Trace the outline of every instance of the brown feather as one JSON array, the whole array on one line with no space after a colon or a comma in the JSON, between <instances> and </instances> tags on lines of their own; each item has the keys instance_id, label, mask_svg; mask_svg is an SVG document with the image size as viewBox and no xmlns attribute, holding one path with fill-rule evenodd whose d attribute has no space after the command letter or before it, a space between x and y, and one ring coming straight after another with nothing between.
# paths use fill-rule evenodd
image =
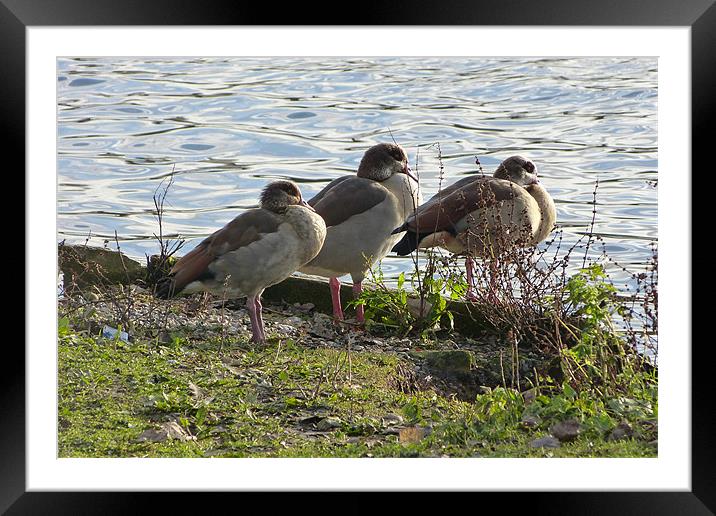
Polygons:
<instances>
[{"instance_id":1,"label":"brown feather","mask_svg":"<svg viewBox=\"0 0 716 516\"><path fill-rule=\"evenodd\" d=\"M265 209L255 209L242 213L221 229L212 234L200 243L197 247L177 261L170 271L173 283L171 295L178 293L190 283L201 277L216 258L226 253L250 244L262 238L263 235L277 231L281 221L280 217Z\"/></svg>"},{"instance_id":2,"label":"brown feather","mask_svg":"<svg viewBox=\"0 0 716 516\"><path fill-rule=\"evenodd\" d=\"M448 186L443 188L427 201L426 204L431 202L435 199L437 199L441 197L445 197L451 194L455 191L460 189L478 180L490 177L485 175L478 172L473 172L468 175L462 179Z\"/></svg>"},{"instance_id":3,"label":"brown feather","mask_svg":"<svg viewBox=\"0 0 716 516\"><path fill-rule=\"evenodd\" d=\"M335 186L344 181L354 176L342 176L335 179L330 182L321 191L308 201L309 205L315 208L315 206L320 200L324 198L327 193L332 190Z\"/></svg>"},{"instance_id":4,"label":"brown feather","mask_svg":"<svg viewBox=\"0 0 716 516\"><path fill-rule=\"evenodd\" d=\"M186 286L204 273L209 265L215 258L209 251L205 240L189 253L181 258L174 266L171 271L173 278L173 293L177 293L184 289Z\"/></svg>"},{"instance_id":5,"label":"brown feather","mask_svg":"<svg viewBox=\"0 0 716 516\"><path fill-rule=\"evenodd\" d=\"M365 212L386 199L387 191L377 182L369 179L347 176L343 178L339 178L331 183L308 203L323 217L327 227L338 225L355 215Z\"/></svg>"},{"instance_id":6,"label":"brown feather","mask_svg":"<svg viewBox=\"0 0 716 516\"><path fill-rule=\"evenodd\" d=\"M446 231L452 232L458 222L477 209L490 207L500 202L514 198L521 187L506 180L497 179L490 177L476 177L474 178L466 178L460 181L461 185L452 185L443 193L438 193L425 203L417 208L416 212L409 217L406 223L409 230L421 232Z\"/></svg>"}]
</instances>

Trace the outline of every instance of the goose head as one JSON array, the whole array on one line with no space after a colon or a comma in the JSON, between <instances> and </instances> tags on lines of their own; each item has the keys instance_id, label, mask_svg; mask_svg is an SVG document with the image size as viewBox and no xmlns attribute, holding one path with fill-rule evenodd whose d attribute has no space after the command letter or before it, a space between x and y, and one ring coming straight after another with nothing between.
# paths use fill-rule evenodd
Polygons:
<instances>
[{"instance_id":1,"label":"goose head","mask_svg":"<svg viewBox=\"0 0 716 516\"><path fill-rule=\"evenodd\" d=\"M493 175L495 178L508 180L517 184L523 187L539 183L536 167L533 162L521 156L517 155L508 158L501 163Z\"/></svg>"},{"instance_id":2,"label":"goose head","mask_svg":"<svg viewBox=\"0 0 716 516\"><path fill-rule=\"evenodd\" d=\"M359 165L357 176L360 177L377 181L382 181L386 180L395 174L405 174L417 182L417 180L411 173L408 163L408 158L403 148L396 144L388 143L382 143L369 148L365 153Z\"/></svg>"},{"instance_id":3,"label":"goose head","mask_svg":"<svg viewBox=\"0 0 716 516\"><path fill-rule=\"evenodd\" d=\"M270 183L265 187L261 194L260 201L261 208L277 213L281 213L285 212L288 206L297 205L303 206L313 211L316 211L304 201L300 190L296 184L290 181L282 180Z\"/></svg>"}]
</instances>

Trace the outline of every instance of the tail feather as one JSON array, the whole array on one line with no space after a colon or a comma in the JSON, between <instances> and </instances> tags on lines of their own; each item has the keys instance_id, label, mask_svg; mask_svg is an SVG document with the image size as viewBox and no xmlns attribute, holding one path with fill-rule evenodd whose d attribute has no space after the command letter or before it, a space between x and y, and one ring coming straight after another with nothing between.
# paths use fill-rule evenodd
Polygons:
<instances>
[{"instance_id":1,"label":"tail feather","mask_svg":"<svg viewBox=\"0 0 716 516\"><path fill-rule=\"evenodd\" d=\"M408 225L407 222L395 229L391 232L391 235L397 234L401 232L405 231L408 229Z\"/></svg>"},{"instance_id":2,"label":"tail feather","mask_svg":"<svg viewBox=\"0 0 716 516\"><path fill-rule=\"evenodd\" d=\"M172 297L177 294L176 289L176 283L174 279L170 277L167 277L160 280L156 285L154 291L154 296L160 299L168 299Z\"/></svg>"},{"instance_id":3,"label":"tail feather","mask_svg":"<svg viewBox=\"0 0 716 516\"><path fill-rule=\"evenodd\" d=\"M213 278L213 273L207 268L214 258L206 249L206 245L200 245L189 253L178 260L172 268L169 276L159 281L155 288L154 295L159 298L163 299L167 299L178 294L190 283L194 281L200 281Z\"/></svg>"},{"instance_id":4,"label":"tail feather","mask_svg":"<svg viewBox=\"0 0 716 516\"><path fill-rule=\"evenodd\" d=\"M405 256L409 254L418 247L418 237L415 232L408 231L404 236L391 250L396 253L400 256Z\"/></svg>"}]
</instances>

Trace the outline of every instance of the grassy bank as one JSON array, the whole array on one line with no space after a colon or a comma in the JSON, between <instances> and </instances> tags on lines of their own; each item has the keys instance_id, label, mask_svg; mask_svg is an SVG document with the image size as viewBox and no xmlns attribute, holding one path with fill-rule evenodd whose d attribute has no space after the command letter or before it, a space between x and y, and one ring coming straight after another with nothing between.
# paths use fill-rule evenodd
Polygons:
<instances>
[{"instance_id":1,"label":"grassy bank","mask_svg":"<svg viewBox=\"0 0 716 516\"><path fill-rule=\"evenodd\" d=\"M528 349L518 350L517 356L499 339L466 337L457 332L438 331L422 338L370 334L347 325L338 327L311 305L272 304L267 307L266 322L270 343L263 348L249 344L246 311L201 296L160 303L135 286L102 298L88 293L61 301L58 350L58 433L60 457L655 457L658 414L655 380L643 375L625 390L574 389L569 382L547 377L554 358ZM118 326L124 316L131 339L101 337L104 324ZM515 370L522 379L515 383Z\"/></svg>"}]
</instances>

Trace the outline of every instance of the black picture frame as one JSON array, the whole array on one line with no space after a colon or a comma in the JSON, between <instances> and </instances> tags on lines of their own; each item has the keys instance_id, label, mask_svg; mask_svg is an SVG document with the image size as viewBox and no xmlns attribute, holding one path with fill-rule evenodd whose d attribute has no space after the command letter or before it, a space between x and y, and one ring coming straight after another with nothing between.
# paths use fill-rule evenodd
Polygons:
<instances>
[{"instance_id":1,"label":"black picture frame","mask_svg":"<svg viewBox=\"0 0 716 516\"><path fill-rule=\"evenodd\" d=\"M337 17L343 6L300 3L280 5L256 2L185 2L171 0L0 0L0 69L5 77L0 81L0 97L6 149L25 148L25 85L26 28L30 26L135 25L424 25L681 26L691 27L692 163L710 164L708 157L716 87L716 7L713 0L592 1L586 0L497 0L478 2L444 0L437 2L399 0L383 4L367 2ZM474 493L472 498L485 508L490 501L486 497L509 497L505 508L552 514L713 514L716 509L716 475L713 471L716 429L712 420L713 402L706 380L712 375L712 366L706 354L710 339L683 342L684 349L692 349L692 490L688 492L584 492ZM149 512L149 498L160 497L165 511L189 507L186 493L118 493L25 492L25 355L23 349L6 342L0 392L0 510L9 514L93 514ZM234 493L199 497L203 512L223 507L230 495L243 505L263 502L254 494ZM344 494L337 510L365 511L376 509L354 493ZM417 493L400 503L405 510L412 504L424 504L423 497ZM292 504L301 509L303 495L293 492ZM690 339L691 321L684 321L686 339ZM334 14L332 19L316 20L318 13ZM24 154L20 154L17 169L24 168ZM668 173L691 173L686 162L683 170ZM698 259L692 261L693 270L700 271ZM696 310L704 306L686 299Z\"/></svg>"}]
</instances>

